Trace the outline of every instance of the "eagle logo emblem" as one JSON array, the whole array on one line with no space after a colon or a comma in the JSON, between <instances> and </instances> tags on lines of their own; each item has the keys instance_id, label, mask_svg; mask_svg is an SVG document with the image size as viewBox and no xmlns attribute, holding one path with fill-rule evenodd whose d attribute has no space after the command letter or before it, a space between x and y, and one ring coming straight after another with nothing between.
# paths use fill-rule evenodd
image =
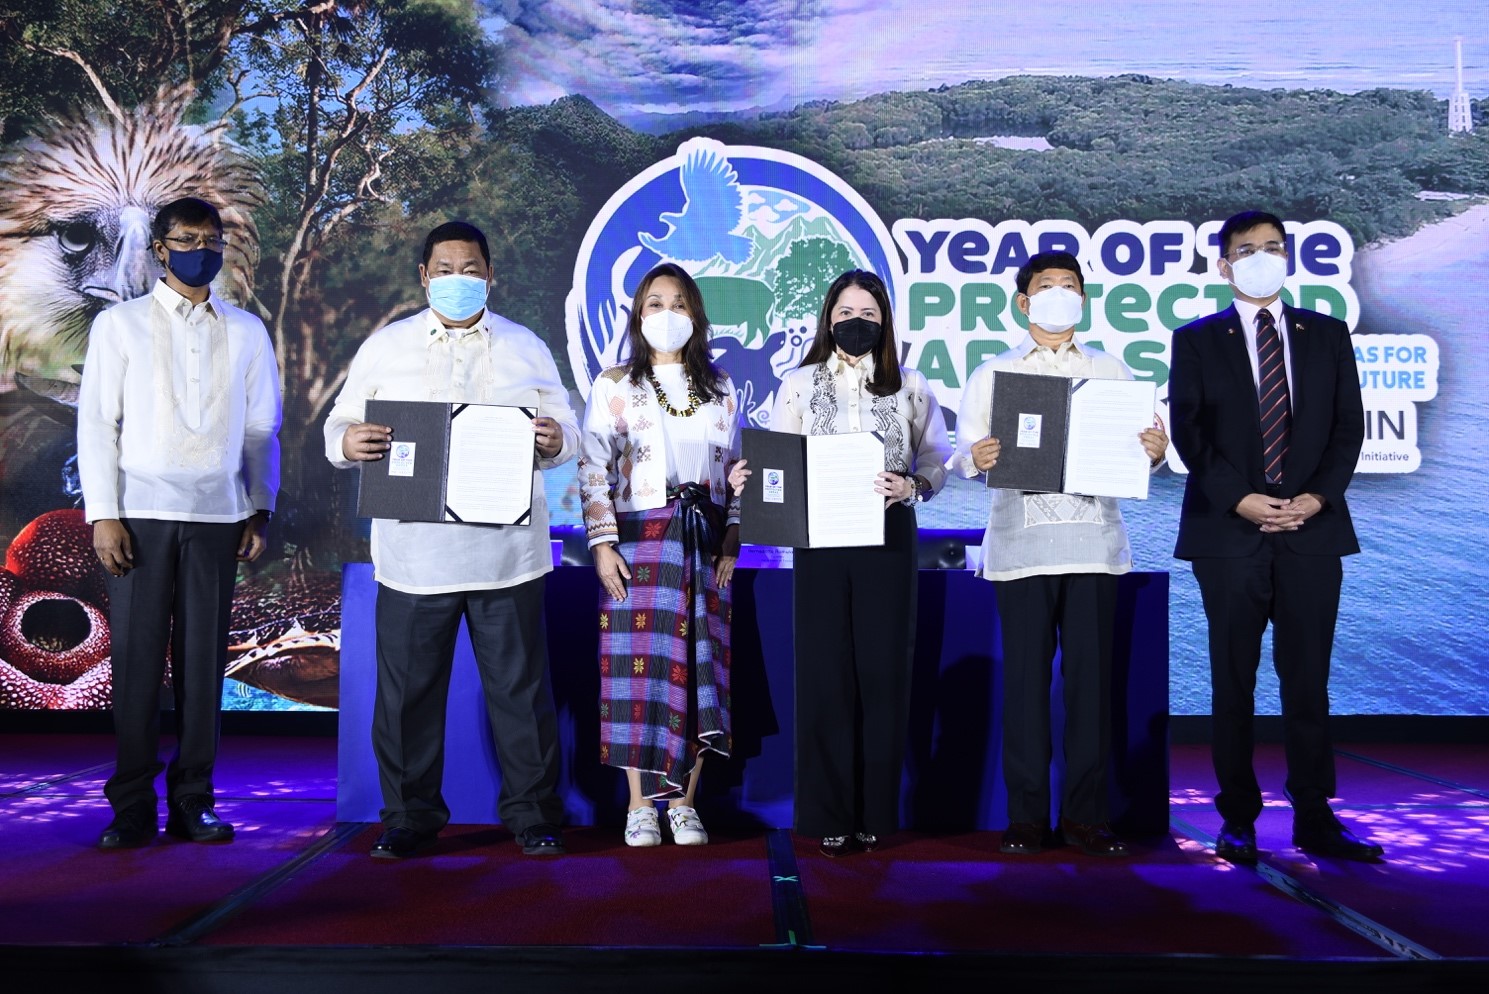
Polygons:
<instances>
[{"instance_id":1,"label":"eagle logo emblem","mask_svg":"<svg viewBox=\"0 0 1489 994\"><path fill-rule=\"evenodd\" d=\"M678 263L697 280L712 327L714 357L733 379L749 426L768 427L769 410L780 375L798 362L815 333L817 314L830 282L843 271L855 268L877 271L893 290L898 257L889 231L863 199L843 180L813 161L777 149L732 145L695 137L627 182L597 214L582 242L566 307L566 330L571 367L582 393L602 370L623 360L630 301L640 277L660 262Z\"/></svg>"}]
</instances>

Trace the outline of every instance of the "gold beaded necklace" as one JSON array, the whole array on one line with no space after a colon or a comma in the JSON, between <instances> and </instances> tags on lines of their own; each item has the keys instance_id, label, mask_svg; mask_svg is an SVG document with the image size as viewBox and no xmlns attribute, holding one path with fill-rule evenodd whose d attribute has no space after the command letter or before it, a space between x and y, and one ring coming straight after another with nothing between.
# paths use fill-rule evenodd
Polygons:
<instances>
[{"instance_id":1,"label":"gold beaded necklace","mask_svg":"<svg viewBox=\"0 0 1489 994\"><path fill-rule=\"evenodd\" d=\"M693 387L690 377L684 374L685 381L687 385L688 406L682 410L678 410L672 407L666 393L653 371L648 369L647 377L657 397L658 403L665 412L674 417L689 417L696 413L702 405L703 399Z\"/></svg>"}]
</instances>

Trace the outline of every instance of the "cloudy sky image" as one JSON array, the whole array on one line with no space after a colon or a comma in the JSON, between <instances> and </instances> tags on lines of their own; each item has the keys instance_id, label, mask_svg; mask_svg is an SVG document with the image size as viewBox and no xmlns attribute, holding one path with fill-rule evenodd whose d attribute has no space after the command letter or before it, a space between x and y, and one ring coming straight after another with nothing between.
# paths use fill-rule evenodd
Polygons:
<instances>
[{"instance_id":1,"label":"cloudy sky image","mask_svg":"<svg viewBox=\"0 0 1489 994\"><path fill-rule=\"evenodd\" d=\"M1197 4L1190 0L1108 0L1104 3L913 0L557 0L547 2L496 1L488 25L505 42L508 64L504 101L514 105L545 103L567 94L583 94L623 121L640 127L648 116L704 111L724 113L786 108L811 99L849 100L888 90L911 90L1019 74L1104 76L1134 72L1201 83L1255 87L1320 88L1351 92L1378 87L1428 90L1445 99L1453 89L1453 39L1463 37L1466 89L1476 97L1489 96L1489 29L1482 0L1427 0L1419 3L1270 0Z\"/></svg>"},{"instance_id":2,"label":"cloudy sky image","mask_svg":"<svg viewBox=\"0 0 1489 994\"><path fill-rule=\"evenodd\" d=\"M509 104L520 105L546 102L580 92L621 117L701 111L731 111L781 103L797 88L792 78L798 61L810 52L822 27L841 14L827 12L858 6L798 0L699 0L600 0L590 1L499 3L498 29L506 47Z\"/></svg>"}]
</instances>

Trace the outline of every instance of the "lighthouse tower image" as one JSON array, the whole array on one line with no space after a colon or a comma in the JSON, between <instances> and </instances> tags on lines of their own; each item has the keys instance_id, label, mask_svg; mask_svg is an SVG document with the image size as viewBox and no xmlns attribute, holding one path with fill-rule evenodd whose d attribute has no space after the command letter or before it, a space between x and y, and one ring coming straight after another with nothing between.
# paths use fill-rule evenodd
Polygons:
<instances>
[{"instance_id":1,"label":"lighthouse tower image","mask_svg":"<svg viewBox=\"0 0 1489 994\"><path fill-rule=\"evenodd\" d=\"M1462 41L1459 37L1455 42L1456 54L1456 88L1449 101L1448 112L1448 127L1450 133L1472 133L1473 124L1469 97L1463 87Z\"/></svg>"}]
</instances>

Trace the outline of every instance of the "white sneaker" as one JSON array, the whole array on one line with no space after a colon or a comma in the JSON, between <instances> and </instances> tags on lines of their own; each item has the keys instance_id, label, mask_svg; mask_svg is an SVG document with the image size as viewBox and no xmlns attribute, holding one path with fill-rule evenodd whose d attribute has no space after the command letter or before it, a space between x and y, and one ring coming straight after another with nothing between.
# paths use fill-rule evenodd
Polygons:
<instances>
[{"instance_id":1,"label":"white sneaker","mask_svg":"<svg viewBox=\"0 0 1489 994\"><path fill-rule=\"evenodd\" d=\"M669 827L676 844L685 846L704 845L710 840L695 809L688 806L668 807Z\"/></svg>"},{"instance_id":2,"label":"white sneaker","mask_svg":"<svg viewBox=\"0 0 1489 994\"><path fill-rule=\"evenodd\" d=\"M624 838L626 845L632 847L651 847L660 845L662 841L657 812L653 806L648 806L628 811Z\"/></svg>"}]
</instances>

